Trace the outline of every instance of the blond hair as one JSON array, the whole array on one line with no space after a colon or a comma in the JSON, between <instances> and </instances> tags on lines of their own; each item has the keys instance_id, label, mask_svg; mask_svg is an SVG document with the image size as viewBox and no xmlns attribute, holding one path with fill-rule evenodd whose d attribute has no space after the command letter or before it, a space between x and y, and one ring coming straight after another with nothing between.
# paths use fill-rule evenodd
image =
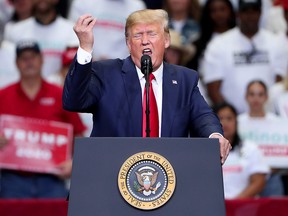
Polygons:
<instances>
[{"instance_id":1,"label":"blond hair","mask_svg":"<svg viewBox=\"0 0 288 216\"><path fill-rule=\"evenodd\" d=\"M129 15L129 16L126 21L125 30L125 35L126 39L127 39L129 35L129 31L131 28L133 26L137 24L147 24L156 23L160 24L163 28L164 32L168 33L169 35L168 16L168 15L166 11L161 9L155 9L157 10L149 9L143 9L145 10L140 10L136 11Z\"/></svg>"}]
</instances>

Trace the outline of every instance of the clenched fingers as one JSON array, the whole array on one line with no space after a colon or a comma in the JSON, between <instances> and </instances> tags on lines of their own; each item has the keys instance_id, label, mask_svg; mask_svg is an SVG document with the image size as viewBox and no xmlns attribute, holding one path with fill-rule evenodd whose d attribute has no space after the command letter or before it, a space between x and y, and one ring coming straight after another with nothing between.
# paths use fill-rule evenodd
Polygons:
<instances>
[{"instance_id":1,"label":"clenched fingers","mask_svg":"<svg viewBox=\"0 0 288 216\"><path fill-rule=\"evenodd\" d=\"M73 28L79 40L80 47L88 52L91 52L93 48L94 41L93 28L95 26L96 20L95 18L88 14L84 15L83 15L78 19Z\"/></svg>"},{"instance_id":2,"label":"clenched fingers","mask_svg":"<svg viewBox=\"0 0 288 216\"><path fill-rule=\"evenodd\" d=\"M75 25L74 26L74 31L77 32L82 32L91 31L93 28L96 22L96 19L90 15L89 14L85 14L85 15L80 16Z\"/></svg>"}]
</instances>

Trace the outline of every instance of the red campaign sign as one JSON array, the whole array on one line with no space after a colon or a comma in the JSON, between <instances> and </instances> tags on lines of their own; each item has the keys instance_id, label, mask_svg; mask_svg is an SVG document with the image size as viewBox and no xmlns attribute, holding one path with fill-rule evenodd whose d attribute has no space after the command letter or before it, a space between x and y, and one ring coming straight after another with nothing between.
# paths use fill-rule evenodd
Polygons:
<instances>
[{"instance_id":1,"label":"red campaign sign","mask_svg":"<svg viewBox=\"0 0 288 216\"><path fill-rule=\"evenodd\" d=\"M9 115L0 115L0 134L4 136L8 141L8 143L0 152L0 167L8 169L27 171L43 173L50 173L55 174L59 173L56 166L65 161L71 159L73 135L73 128L71 124L53 121L44 120L32 118L28 118Z\"/></svg>"}]
</instances>

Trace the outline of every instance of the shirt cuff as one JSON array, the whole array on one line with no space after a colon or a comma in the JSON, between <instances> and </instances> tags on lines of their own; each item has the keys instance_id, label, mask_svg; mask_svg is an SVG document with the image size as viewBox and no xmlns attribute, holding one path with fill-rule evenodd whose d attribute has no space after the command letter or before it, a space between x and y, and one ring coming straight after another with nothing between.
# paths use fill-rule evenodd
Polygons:
<instances>
[{"instance_id":1,"label":"shirt cuff","mask_svg":"<svg viewBox=\"0 0 288 216\"><path fill-rule=\"evenodd\" d=\"M80 47L79 47L77 51L77 62L82 65L84 65L90 63L92 59L92 54L86 51Z\"/></svg>"},{"instance_id":2,"label":"shirt cuff","mask_svg":"<svg viewBox=\"0 0 288 216\"><path fill-rule=\"evenodd\" d=\"M213 133L208 137L211 138L212 138L213 135L218 135L222 137L223 137L223 135L217 132Z\"/></svg>"}]
</instances>

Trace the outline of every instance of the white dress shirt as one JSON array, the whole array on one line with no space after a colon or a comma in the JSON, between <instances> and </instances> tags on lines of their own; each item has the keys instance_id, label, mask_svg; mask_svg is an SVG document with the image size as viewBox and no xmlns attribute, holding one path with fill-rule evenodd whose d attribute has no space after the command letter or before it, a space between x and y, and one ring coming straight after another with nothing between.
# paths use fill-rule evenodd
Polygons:
<instances>
[{"instance_id":1,"label":"white dress shirt","mask_svg":"<svg viewBox=\"0 0 288 216\"><path fill-rule=\"evenodd\" d=\"M156 78L152 80L152 86L156 100L158 112L159 126L159 137L161 137L161 133L162 107L162 95L163 72L163 62L155 72L154 70L153 74L155 77ZM144 75L138 67L136 65L136 68L140 83L142 92L142 102L143 100L144 92L146 80Z\"/></svg>"}]
</instances>

